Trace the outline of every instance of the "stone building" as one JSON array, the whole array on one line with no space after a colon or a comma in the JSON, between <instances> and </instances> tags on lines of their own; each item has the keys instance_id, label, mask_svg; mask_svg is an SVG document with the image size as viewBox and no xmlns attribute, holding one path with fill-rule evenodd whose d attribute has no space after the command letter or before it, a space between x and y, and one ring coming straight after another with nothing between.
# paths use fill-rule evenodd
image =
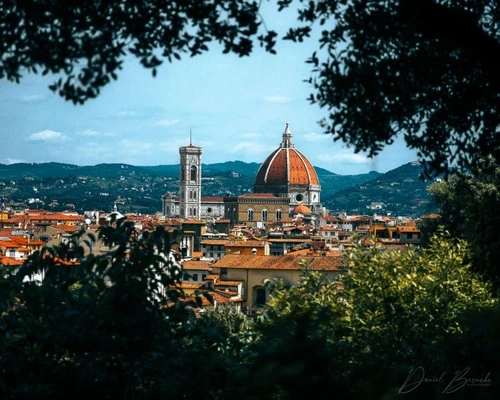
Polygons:
<instances>
[{"instance_id":1,"label":"stone building","mask_svg":"<svg viewBox=\"0 0 500 400\"><path fill-rule=\"evenodd\" d=\"M252 226L263 227L266 222L271 221L278 221L284 218L288 218L289 212L289 206L290 198L267 193L259 194L245 194L238 196L230 196L224 197L225 213L225 218L230 220L231 226L238 224L244 224L248 226Z\"/></svg>"},{"instance_id":2,"label":"stone building","mask_svg":"<svg viewBox=\"0 0 500 400\"><path fill-rule=\"evenodd\" d=\"M314 219L325 212L320 202L321 188L317 174L311 162L294 146L288 123L286 123L280 146L267 157L260 167L254 182L254 193L237 196L217 197L201 197L201 190L201 159L202 149L191 144L180 148L180 194L177 198L171 193L166 193L162 198L162 213L167 217L198 218L207 221L212 221L222 218L229 220L231 226L238 224L261 227L268 221L278 221L289 218L300 205L303 209L310 210L309 218Z\"/></svg>"},{"instance_id":3,"label":"stone building","mask_svg":"<svg viewBox=\"0 0 500 400\"><path fill-rule=\"evenodd\" d=\"M180 158L180 182L179 205L179 216L182 218L199 218L201 213L201 179L202 165L201 161L202 149L201 147L193 146L190 142L189 146L184 146L179 148Z\"/></svg>"}]
</instances>

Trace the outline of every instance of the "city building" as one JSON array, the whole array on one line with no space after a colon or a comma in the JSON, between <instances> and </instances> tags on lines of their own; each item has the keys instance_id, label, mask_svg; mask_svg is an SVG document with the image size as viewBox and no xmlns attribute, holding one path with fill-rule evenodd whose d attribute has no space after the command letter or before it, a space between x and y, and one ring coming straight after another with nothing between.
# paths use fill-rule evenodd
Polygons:
<instances>
[{"instance_id":1,"label":"city building","mask_svg":"<svg viewBox=\"0 0 500 400\"><path fill-rule=\"evenodd\" d=\"M179 148L180 158L180 182L179 205L179 216L182 218L199 218L201 211L201 187L202 165L201 159L202 151L202 147L193 146L191 142L188 146L184 146Z\"/></svg>"},{"instance_id":2,"label":"city building","mask_svg":"<svg viewBox=\"0 0 500 400\"><path fill-rule=\"evenodd\" d=\"M325 212L320 202L321 186L316 171L311 163L294 145L292 141L292 134L289 128L289 124L286 123L285 130L282 136L282 141L279 147L269 155L260 167L255 180L254 189L254 193L270 193L282 197L290 198L288 213L291 213L296 206L301 205L306 206L313 212Z\"/></svg>"}]
</instances>

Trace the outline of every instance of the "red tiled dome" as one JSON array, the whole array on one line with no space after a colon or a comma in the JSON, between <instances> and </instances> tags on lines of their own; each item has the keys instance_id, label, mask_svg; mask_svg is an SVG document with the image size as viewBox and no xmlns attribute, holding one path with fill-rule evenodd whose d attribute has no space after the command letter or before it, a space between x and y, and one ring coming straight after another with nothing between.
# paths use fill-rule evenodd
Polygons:
<instances>
[{"instance_id":1,"label":"red tiled dome","mask_svg":"<svg viewBox=\"0 0 500 400\"><path fill-rule=\"evenodd\" d=\"M309 207L308 207L304 205L299 205L295 207L292 212L294 214L311 214L312 212Z\"/></svg>"},{"instance_id":2,"label":"red tiled dome","mask_svg":"<svg viewBox=\"0 0 500 400\"><path fill-rule=\"evenodd\" d=\"M317 175L313 166L310 162L301 152L294 148L291 139L291 135L287 124L283 136L283 140L280 147L271 154L267 158L260 167L255 180L255 185L319 185L319 181Z\"/></svg>"}]
</instances>

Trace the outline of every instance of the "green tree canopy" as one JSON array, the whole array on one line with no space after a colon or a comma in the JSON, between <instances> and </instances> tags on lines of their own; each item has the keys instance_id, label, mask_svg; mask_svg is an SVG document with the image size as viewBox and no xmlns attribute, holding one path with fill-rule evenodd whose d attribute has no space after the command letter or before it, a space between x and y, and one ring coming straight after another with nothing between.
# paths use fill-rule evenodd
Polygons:
<instances>
[{"instance_id":1,"label":"green tree canopy","mask_svg":"<svg viewBox=\"0 0 500 400\"><path fill-rule=\"evenodd\" d=\"M468 248L465 242L452 240L444 231L432 237L429 248L404 252L387 252L377 249L368 249L358 246L350 253L348 273L341 275L338 281L328 282L320 273L304 269L299 284L291 286L279 281L271 282L272 295L264 317L256 326L256 334L249 363L252 374L251 386L264 398L305 399L313 388L321 395L315 397L352 399L365 398L378 399L395 398L401 388L411 398L440 398L456 372L468 367L473 374L485 376L489 371L494 377L498 370L495 360L499 350L498 336L498 302L492 297L490 285L482 281L471 271L468 262ZM415 385L414 390L403 384L412 368L423 367L427 377L445 374L443 381L435 384ZM469 388L454 394L461 398L494 398L495 387Z\"/></svg>"},{"instance_id":2,"label":"green tree canopy","mask_svg":"<svg viewBox=\"0 0 500 400\"><path fill-rule=\"evenodd\" d=\"M89 254L83 258L83 248L75 236L69 244L54 248L47 248L31 256L16 274L6 274L4 269L0 280L0 398L8 399L34 398L39 399L94 398L104 399L195 398L210 398L225 385L226 371L225 359L217 350L218 336L211 331L197 328L193 310L197 303L182 301L182 291L176 287L180 277L180 266L165 257L169 252L172 235L160 229L137 239L133 223L121 221L117 227L110 226L101 228L99 235L110 250L107 254ZM44 271L44 282L25 282L25 277ZM81 260L78 266L73 262L73 258ZM93 245L93 237L87 244Z\"/></svg>"},{"instance_id":3,"label":"green tree canopy","mask_svg":"<svg viewBox=\"0 0 500 400\"><path fill-rule=\"evenodd\" d=\"M269 51L273 51L275 32L259 32L259 7L256 1L225 0L221 1L163 1L153 0L136 2L116 0L106 1L95 1L77 0L69 6L66 1L4 1L0 6L0 77L19 82L25 71L57 74L62 76L49 87L66 99L79 104L97 96L103 86L116 79L125 55L131 54L139 59L143 66L152 69L154 76L158 66L166 59L170 61L181 58L184 54L195 56L208 50L208 44L212 42L221 43L224 53L232 52L240 56L248 55L252 49L253 43L252 38L257 38Z\"/></svg>"},{"instance_id":4,"label":"green tree canopy","mask_svg":"<svg viewBox=\"0 0 500 400\"><path fill-rule=\"evenodd\" d=\"M439 208L439 219L435 222L442 225L455 237L464 239L471 245L471 254L474 270L480 273L487 279L492 282L496 290L500 290L500 270L497 263L500 258L500 237L497 230L500 225L500 216L497 212L500 208L500 167L491 159L484 159L471 173L453 174L445 181L432 184L428 189Z\"/></svg>"},{"instance_id":5,"label":"green tree canopy","mask_svg":"<svg viewBox=\"0 0 500 400\"><path fill-rule=\"evenodd\" d=\"M500 155L499 125L500 83L496 70L500 60L500 8L497 1L464 1L402 0L378 1L353 0L306 2L299 12L299 20L305 24L300 28L290 30L288 37L296 41L309 32L311 24L316 22L323 26L320 42L322 50L311 57L313 75L310 80L316 92L310 100L328 110L329 114L322 122L325 131L351 145L358 151L362 150L374 155L398 136L403 136L409 148L415 149L430 173L447 172L450 167L467 168L474 165L480 155L493 154L498 162ZM280 3L291 4L292 0L285 0Z\"/></svg>"},{"instance_id":6,"label":"green tree canopy","mask_svg":"<svg viewBox=\"0 0 500 400\"><path fill-rule=\"evenodd\" d=\"M456 0L392 0L386 1L346 0L276 0L278 10L294 6L297 11L297 26L291 27L283 39L300 42L316 28L321 31L317 50L308 61L313 69L309 80L313 89L310 99L329 113L321 122L324 132L373 157L398 136L403 136L409 148L416 149L429 174L445 173L451 168L467 169L485 154L493 154L497 162L500 158L499 123L500 80L497 73L500 56L500 9L498 2L489 0L460 1ZM66 99L80 103L97 96L103 86L116 79L124 57L130 53L154 73L164 59L171 61L186 55L194 56L207 51L211 42L222 44L223 52L249 56L256 41L273 54L277 35L270 21L263 20L260 11L261 2L256 0L188 1L77 1L70 7L63 1L42 2L36 1L19 2L11 0L0 4L0 77L19 82L24 71L60 76L50 87Z\"/></svg>"}]
</instances>

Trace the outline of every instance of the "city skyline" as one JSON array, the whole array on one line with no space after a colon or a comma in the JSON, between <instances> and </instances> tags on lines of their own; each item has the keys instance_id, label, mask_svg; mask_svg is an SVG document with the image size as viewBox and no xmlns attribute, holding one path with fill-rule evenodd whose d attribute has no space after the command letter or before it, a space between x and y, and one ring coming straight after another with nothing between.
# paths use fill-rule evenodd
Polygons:
<instances>
[{"instance_id":1,"label":"city skyline","mask_svg":"<svg viewBox=\"0 0 500 400\"><path fill-rule=\"evenodd\" d=\"M408 162L416 160L416 153L407 149L401 138L374 159L369 159L362 154L357 154L323 133L317 121L327 116L327 111L309 103L307 99L313 88L304 81L311 75L311 66L305 62L317 45L314 37L299 44L277 41L277 55L272 55L257 46L249 57L242 58L223 54L215 44L208 53L193 58L185 57L170 64L166 61L160 66L156 77L140 65L138 60L127 57L116 80L107 85L96 99L89 100L83 105L73 105L47 89L55 77L24 74L20 84L0 80L1 121L0 134L4 141L4 150L0 159L1 164L57 162L79 165L93 165L101 163L121 163L142 166L178 164L179 160L179 147L189 144L191 134L193 144L203 148L203 164L210 164L228 161L263 162L268 155L279 146L286 122L290 124L294 144L314 165L342 175L365 173L374 170L386 172ZM273 28L283 32L292 21L280 13L280 19L273 19Z\"/></svg>"}]
</instances>

